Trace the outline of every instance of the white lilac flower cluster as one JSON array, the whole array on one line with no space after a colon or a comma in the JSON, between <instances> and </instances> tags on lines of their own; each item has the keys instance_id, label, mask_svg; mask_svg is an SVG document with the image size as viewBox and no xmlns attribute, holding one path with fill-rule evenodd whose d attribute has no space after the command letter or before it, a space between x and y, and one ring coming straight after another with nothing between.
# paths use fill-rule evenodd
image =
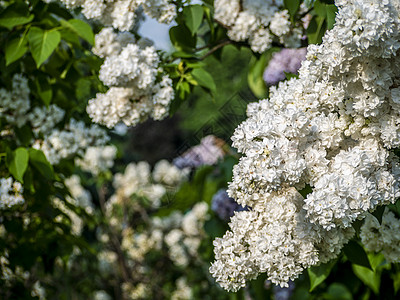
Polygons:
<instances>
[{"instance_id":1,"label":"white lilac flower cluster","mask_svg":"<svg viewBox=\"0 0 400 300\"><path fill-rule=\"evenodd\" d=\"M176 227L175 228L171 227L166 235L165 234L164 240L168 248L168 253L170 258L176 266L187 267L192 259L198 257L198 250L204 235L203 226L208 217L208 205L204 202L199 202L188 212L182 216L178 213L174 215ZM152 222L158 224L155 220Z\"/></svg>"},{"instance_id":2,"label":"white lilac flower cluster","mask_svg":"<svg viewBox=\"0 0 400 300\"><path fill-rule=\"evenodd\" d=\"M94 205L93 206L91 194L81 185L80 177L76 175L73 175L65 180L65 185L68 189L71 196L66 197L65 201L55 197L52 200L53 205L60 210L66 215L67 215L71 224L71 232L75 235L80 236L84 225L84 222L80 215L79 215L74 211L70 209L66 202L80 208L84 209L88 214L92 214ZM64 222L65 216L61 214L58 214L55 219L56 222Z\"/></svg>"},{"instance_id":3,"label":"white lilac flower cluster","mask_svg":"<svg viewBox=\"0 0 400 300\"><path fill-rule=\"evenodd\" d=\"M87 18L97 20L106 26L111 26L122 31L127 31L132 29L138 16L142 10L150 17L155 19L159 22L168 24L176 17L176 7L171 2L173 1L163 0L111 0L60 0L65 4L67 8L74 8L81 7L83 15Z\"/></svg>"},{"instance_id":4,"label":"white lilac flower cluster","mask_svg":"<svg viewBox=\"0 0 400 300\"><path fill-rule=\"evenodd\" d=\"M361 240L367 250L373 252L382 253L388 263L400 263L400 219L392 212L385 208L383 215L381 225L373 215L368 214L363 225L361 226L360 233Z\"/></svg>"},{"instance_id":5,"label":"white lilac flower cluster","mask_svg":"<svg viewBox=\"0 0 400 300\"><path fill-rule=\"evenodd\" d=\"M16 181L13 181L12 177L7 177L9 178L0 178L0 209L5 209L13 207L13 206L23 204L25 201L23 195L23 189L22 184Z\"/></svg>"},{"instance_id":6,"label":"white lilac flower cluster","mask_svg":"<svg viewBox=\"0 0 400 300\"><path fill-rule=\"evenodd\" d=\"M304 24L300 26L293 26L289 19L290 17L288 11L284 9L283 0L246 0L242 1L236 0L217 0L214 2L215 10L214 18L224 26L228 28L228 37L235 41L248 41L253 51L262 53L269 48L274 40L278 41L283 44L288 48L297 48L300 46L304 28ZM306 7L302 4L300 8L301 11L306 10Z\"/></svg>"},{"instance_id":7,"label":"white lilac flower cluster","mask_svg":"<svg viewBox=\"0 0 400 300\"><path fill-rule=\"evenodd\" d=\"M27 117L26 115L30 108L30 99L29 101L30 90L28 84L28 80L21 74L14 74L12 81L12 89L13 90L9 91L3 88L0 89L0 117L4 117L7 122L14 125L18 127L22 127L27 121Z\"/></svg>"},{"instance_id":8,"label":"white lilac flower cluster","mask_svg":"<svg viewBox=\"0 0 400 300\"><path fill-rule=\"evenodd\" d=\"M103 173L110 169L114 166L114 162L117 152L117 148L113 145L105 145L107 146L88 147L85 152L83 158L77 158L75 161L77 166L78 166L83 170L91 173L92 175L97 176L101 173Z\"/></svg>"},{"instance_id":9,"label":"white lilac flower cluster","mask_svg":"<svg viewBox=\"0 0 400 300\"><path fill-rule=\"evenodd\" d=\"M76 121L75 119L71 119L69 123L61 130L57 128L52 130L49 134L42 139L35 140L33 147L44 152L48 160L52 164L58 164L61 159L66 159L76 155L84 156L87 148L103 146L109 141L109 137L105 131L95 124L88 127L81 121Z\"/></svg>"},{"instance_id":10,"label":"white lilac flower cluster","mask_svg":"<svg viewBox=\"0 0 400 300\"><path fill-rule=\"evenodd\" d=\"M173 292L171 296L171 300L176 300L193 299L193 293L191 288L187 281L186 277L181 277L176 280L176 290L174 291Z\"/></svg>"},{"instance_id":11,"label":"white lilac flower cluster","mask_svg":"<svg viewBox=\"0 0 400 300\"><path fill-rule=\"evenodd\" d=\"M94 99L89 100L87 108L87 112L94 122L102 124L110 128L121 122L128 126L133 126L140 122L145 121L149 116L155 120L162 120L168 115L170 103L174 97L174 91L172 87L172 81L167 74L163 74L163 70L159 66L160 62L158 54L153 46L149 46L146 41L140 41L136 43L133 35L129 33L115 33L112 28L104 28L96 37L96 45L92 52L106 59L101 67L99 77L110 89L104 94L98 93Z\"/></svg>"},{"instance_id":12,"label":"white lilac flower cluster","mask_svg":"<svg viewBox=\"0 0 400 300\"><path fill-rule=\"evenodd\" d=\"M377 206L392 203L400 196L400 165L397 158L390 150L400 146L400 60L397 54L400 48L400 5L398 1L337 0L338 12L334 28L325 34L322 45L310 45L307 50L307 57L299 71L299 77L271 88L270 99L250 104L247 111L248 119L238 126L232 138L234 147L244 155L234 169L234 175L227 192L241 205L251 207L250 211L238 212L231 220L229 232L214 242L216 260L211 267L211 273L223 287L229 290L236 290L245 285L245 281L265 272L273 283L287 286L287 281L296 279L304 268L325 262L335 257L343 246L353 234L352 221L363 218ZM304 197L295 190L309 191Z\"/></svg>"},{"instance_id":13,"label":"white lilac flower cluster","mask_svg":"<svg viewBox=\"0 0 400 300\"><path fill-rule=\"evenodd\" d=\"M271 59L269 62L267 67L264 72L263 77L264 81L269 85L274 85L286 78L285 72L289 73L296 74L301 66L301 62L306 58L307 48L290 49L284 48L282 50L273 54Z\"/></svg>"},{"instance_id":14,"label":"white lilac flower cluster","mask_svg":"<svg viewBox=\"0 0 400 300\"><path fill-rule=\"evenodd\" d=\"M48 107L42 106L35 106L31 111L30 91L31 93L28 83L28 79L21 74L14 74L12 81L12 88L10 92L4 88L0 88L0 117L4 117L9 124L21 127L29 122L33 129L33 132L36 137L41 134L47 134L55 125L61 121L65 114L64 110L53 104Z\"/></svg>"},{"instance_id":15,"label":"white lilac flower cluster","mask_svg":"<svg viewBox=\"0 0 400 300\"><path fill-rule=\"evenodd\" d=\"M146 162L131 163L127 165L123 174L118 172L114 177L113 186L116 190L107 203L107 207L108 213L112 216L114 207L131 203L129 202L135 203L135 198L147 201L151 207L156 208L160 206L162 197L171 189L176 188L181 182L187 178L188 173L187 169L181 170L164 160L160 160L154 167L153 171L151 171L150 165ZM115 217L111 217L110 221L116 225L123 226Z\"/></svg>"}]
</instances>

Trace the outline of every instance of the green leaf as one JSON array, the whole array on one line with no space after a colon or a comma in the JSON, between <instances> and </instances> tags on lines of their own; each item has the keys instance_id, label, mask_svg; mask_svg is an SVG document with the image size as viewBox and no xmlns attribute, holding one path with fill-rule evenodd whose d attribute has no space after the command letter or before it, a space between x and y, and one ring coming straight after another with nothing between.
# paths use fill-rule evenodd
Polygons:
<instances>
[{"instance_id":1,"label":"green leaf","mask_svg":"<svg viewBox=\"0 0 400 300\"><path fill-rule=\"evenodd\" d=\"M365 267L353 264L352 267L354 274L366 285L371 288L371 290L376 294L380 293L379 292L380 282L380 275L378 272L374 272L371 270Z\"/></svg>"},{"instance_id":2,"label":"green leaf","mask_svg":"<svg viewBox=\"0 0 400 300\"><path fill-rule=\"evenodd\" d=\"M174 46L174 47L180 51L187 52L192 52L193 49L196 45L196 40L192 35L190 31L186 26L182 25L178 25L171 28L169 31L170 38L171 42Z\"/></svg>"},{"instance_id":3,"label":"green leaf","mask_svg":"<svg viewBox=\"0 0 400 300\"><path fill-rule=\"evenodd\" d=\"M191 31L192 35L196 34L196 33L200 26L202 22L204 11L202 6L200 5L188 5L190 6L186 6L183 10L184 20L185 18L185 23L189 30Z\"/></svg>"},{"instance_id":4,"label":"green leaf","mask_svg":"<svg viewBox=\"0 0 400 300\"><path fill-rule=\"evenodd\" d=\"M321 264L321 265L308 268L308 273L310 281L310 289L309 291L311 292L328 277L332 269L336 262L336 260L333 260L325 264Z\"/></svg>"},{"instance_id":5,"label":"green leaf","mask_svg":"<svg viewBox=\"0 0 400 300\"><path fill-rule=\"evenodd\" d=\"M13 152L12 153L11 158L7 156L8 168L10 172L17 181L23 182L23 176L27 168L28 164L28 152L25 148L21 147L19 147Z\"/></svg>"},{"instance_id":6,"label":"green leaf","mask_svg":"<svg viewBox=\"0 0 400 300\"><path fill-rule=\"evenodd\" d=\"M284 72L286 79L287 80L289 80L293 78L298 78L300 77L296 74L291 73L287 72Z\"/></svg>"},{"instance_id":7,"label":"green leaf","mask_svg":"<svg viewBox=\"0 0 400 300\"><path fill-rule=\"evenodd\" d=\"M385 210L385 206L378 206L372 213L373 216L378 220L379 224L382 224L383 213Z\"/></svg>"},{"instance_id":8,"label":"green leaf","mask_svg":"<svg viewBox=\"0 0 400 300\"><path fill-rule=\"evenodd\" d=\"M35 81L37 89L38 94L41 99L46 106L48 107L50 104L52 99L53 93L51 86L48 81L48 79L44 76L38 76Z\"/></svg>"},{"instance_id":9,"label":"green leaf","mask_svg":"<svg viewBox=\"0 0 400 300\"><path fill-rule=\"evenodd\" d=\"M14 128L16 135L18 139L22 145L27 146L31 143L32 139L32 129L30 126L26 125L25 125L20 128L17 128L19 127Z\"/></svg>"},{"instance_id":10,"label":"green leaf","mask_svg":"<svg viewBox=\"0 0 400 300\"><path fill-rule=\"evenodd\" d=\"M42 151L33 148L29 148L29 160L30 162L45 178L50 180L54 178L54 174L52 165L50 164Z\"/></svg>"},{"instance_id":11,"label":"green leaf","mask_svg":"<svg viewBox=\"0 0 400 300\"><path fill-rule=\"evenodd\" d=\"M77 19L71 19L67 21L61 19L61 25L70 30L74 32L74 33L88 42L92 45L94 44L94 35L91 26L85 22L81 20Z\"/></svg>"},{"instance_id":12,"label":"green leaf","mask_svg":"<svg viewBox=\"0 0 400 300\"><path fill-rule=\"evenodd\" d=\"M5 53L6 65L7 66L14 62L20 58L26 53L28 49L26 35L24 34L20 37L19 37L7 42L5 49Z\"/></svg>"},{"instance_id":13,"label":"green leaf","mask_svg":"<svg viewBox=\"0 0 400 300\"><path fill-rule=\"evenodd\" d=\"M353 240L352 239L349 243L344 246L343 250L346 256L349 260L351 262L358 265L363 266L372 270L368 257L363 247L357 242Z\"/></svg>"},{"instance_id":14,"label":"green leaf","mask_svg":"<svg viewBox=\"0 0 400 300\"><path fill-rule=\"evenodd\" d=\"M247 78L248 83L251 90L255 96L261 99L268 97L268 89L263 78L263 74L266 67L271 58L273 53L279 50L279 48L271 48L263 53L258 60L254 56L250 62L250 66Z\"/></svg>"},{"instance_id":15,"label":"green leaf","mask_svg":"<svg viewBox=\"0 0 400 300\"><path fill-rule=\"evenodd\" d=\"M10 30L14 27L20 25L26 24L30 22L34 19L34 15L33 14L29 14L25 6L21 5L17 4L19 5L12 5L7 8L0 16L0 26L8 28Z\"/></svg>"},{"instance_id":16,"label":"green leaf","mask_svg":"<svg viewBox=\"0 0 400 300\"><path fill-rule=\"evenodd\" d=\"M319 44L322 42L322 38L326 30L326 25L325 18L318 15L315 15L311 20L309 25L307 29L307 35L309 44Z\"/></svg>"},{"instance_id":17,"label":"green leaf","mask_svg":"<svg viewBox=\"0 0 400 300\"><path fill-rule=\"evenodd\" d=\"M336 6L332 4L328 5L326 5L326 12L327 30L328 30L332 29L335 23L336 14L338 10Z\"/></svg>"},{"instance_id":18,"label":"green leaf","mask_svg":"<svg viewBox=\"0 0 400 300\"><path fill-rule=\"evenodd\" d=\"M194 69L191 73L194 78L198 83L199 85L212 91L213 92L217 91L216 90L216 86L213 78L210 73L201 68L197 69Z\"/></svg>"},{"instance_id":19,"label":"green leaf","mask_svg":"<svg viewBox=\"0 0 400 300\"><path fill-rule=\"evenodd\" d=\"M42 63L51 55L58 45L61 39L61 36L59 32L54 30L43 30L37 27L32 27L29 31L28 35L28 39L30 47L31 52L34 59L38 68L39 68Z\"/></svg>"},{"instance_id":20,"label":"green leaf","mask_svg":"<svg viewBox=\"0 0 400 300\"><path fill-rule=\"evenodd\" d=\"M312 193L313 190L311 186L307 184L306 184L304 188L298 192L305 198L307 198L307 195L311 193Z\"/></svg>"},{"instance_id":21,"label":"green leaf","mask_svg":"<svg viewBox=\"0 0 400 300\"><path fill-rule=\"evenodd\" d=\"M291 18L292 22L294 21L294 17L298 10L300 6L300 0L284 0L284 5L285 7L288 11Z\"/></svg>"},{"instance_id":22,"label":"green leaf","mask_svg":"<svg viewBox=\"0 0 400 300\"><path fill-rule=\"evenodd\" d=\"M352 300L353 298L351 293L345 285L340 283L334 283L329 286L327 293L324 294L324 299L329 300Z\"/></svg>"}]
</instances>

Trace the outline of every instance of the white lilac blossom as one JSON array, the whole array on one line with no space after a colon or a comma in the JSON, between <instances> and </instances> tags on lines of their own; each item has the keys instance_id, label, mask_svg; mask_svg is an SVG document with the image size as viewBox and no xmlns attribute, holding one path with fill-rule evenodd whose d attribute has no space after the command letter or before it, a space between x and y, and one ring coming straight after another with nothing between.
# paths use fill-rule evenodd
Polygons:
<instances>
[{"instance_id":1,"label":"white lilac blossom","mask_svg":"<svg viewBox=\"0 0 400 300\"><path fill-rule=\"evenodd\" d=\"M233 216L235 211L240 211L245 210L245 208L238 204L234 199L229 197L225 189L220 189L217 193L213 195L212 200L211 209L217 214L220 219L227 221Z\"/></svg>"},{"instance_id":2,"label":"white lilac blossom","mask_svg":"<svg viewBox=\"0 0 400 300\"><path fill-rule=\"evenodd\" d=\"M77 175L72 175L72 176L66 179L65 180L65 185L68 189L70 193L71 197L67 197L68 202L69 202L75 205L75 206L83 208L86 212L90 214L93 212L93 208L94 206L92 202L92 198L90 192L87 190L85 190L81 183L80 177Z\"/></svg>"},{"instance_id":3,"label":"white lilac blossom","mask_svg":"<svg viewBox=\"0 0 400 300\"><path fill-rule=\"evenodd\" d=\"M0 88L0 117L4 117L7 122L14 125L18 127L22 127L28 120L27 113L30 108L30 99L29 101L30 90L28 84L28 80L21 74L14 74L12 81L12 90L10 91L4 88Z\"/></svg>"},{"instance_id":4,"label":"white lilac blossom","mask_svg":"<svg viewBox=\"0 0 400 300\"><path fill-rule=\"evenodd\" d=\"M263 77L265 82L269 85L274 85L286 78L285 72L289 73L296 74L301 66L301 61L305 60L307 51L306 48L290 49L285 48L280 51L273 54L271 59L269 62L267 67L264 72Z\"/></svg>"},{"instance_id":5,"label":"white lilac blossom","mask_svg":"<svg viewBox=\"0 0 400 300\"><path fill-rule=\"evenodd\" d=\"M225 154L223 149L224 141L212 135L210 135L201 139L200 144L192 147L178 157L174 159L173 164L181 169L188 168L195 168L199 167L203 165L213 165L217 163L219 159L223 158Z\"/></svg>"},{"instance_id":6,"label":"white lilac blossom","mask_svg":"<svg viewBox=\"0 0 400 300\"><path fill-rule=\"evenodd\" d=\"M186 277L181 277L176 280L176 290L173 291L171 296L171 300L177 300L192 299L193 297L193 293L191 288L187 281Z\"/></svg>"},{"instance_id":7,"label":"white lilac blossom","mask_svg":"<svg viewBox=\"0 0 400 300\"><path fill-rule=\"evenodd\" d=\"M287 286L287 282L296 278L305 268L325 262L337 256L343 246L353 234L352 222L363 218L378 206L394 203L400 195L400 163L391 150L400 146L399 111L400 59L397 54L400 48L399 1L387 1L337 0L338 11L334 28L326 33L322 45L309 45L306 58L299 70L299 78L280 83L278 87L270 87L270 99L250 104L247 109L248 119L238 126L232 138L234 147L243 155L233 171L233 180L229 185L228 194L240 204L249 207L249 211L237 212L230 222L231 230L214 242L216 260L209 269L223 288L230 290L236 290L245 285L246 280L254 278L260 273L266 272L269 280L282 286ZM310 189L304 197L295 191Z\"/></svg>"},{"instance_id":8,"label":"white lilac blossom","mask_svg":"<svg viewBox=\"0 0 400 300\"><path fill-rule=\"evenodd\" d=\"M124 173L118 173L114 176L113 187L115 188L115 192L107 203L107 210L110 215L112 215L113 207L123 205L131 202L136 203L135 199L146 201L151 207L155 208L160 206L162 197L171 189L177 188L187 177L187 170L181 170L176 167L165 160L164 160L157 163L152 172L150 166L147 162L129 163L125 169ZM120 224L117 226L122 226L125 224Z\"/></svg>"},{"instance_id":9,"label":"white lilac blossom","mask_svg":"<svg viewBox=\"0 0 400 300\"><path fill-rule=\"evenodd\" d=\"M150 117L156 120L162 120L168 115L170 103L174 97L174 91L172 87L172 81L167 74L164 74L162 68L159 67L160 61L159 57L154 47L140 41L137 44L133 35L129 33L115 33L111 28L104 28L96 37L96 44L93 51L98 55L106 59L101 67L99 77L110 88L105 94L97 93L96 98L90 99L87 108L87 112L94 122L105 125L110 128L112 128L121 122L128 126L132 126L144 121Z\"/></svg>"},{"instance_id":10,"label":"white lilac blossom","mask_svg":"<svg viewBox=\"0 0 400 300\"><path fill-rule=\"evenodd\" d=\"M28 114L28 118L30 122L34 132L37 136L40 133L44 135L49 134L54 128L64 117L65 111L56 105L52 103L48 108L44 106L42 107L36 107Z\"/></svg>"},{"instance_id":11,"label":"white lilac blossom","mask_svg":"<svg viewBox=\"0 0 400 300\"><path fill-rule=\"evenodd\" d=\"M78 158L75 160L77 165L83 170L89 172L95 176L97 176L101 173L103 173L111 169L114 165L114 160L116 156L117 152L117 148L113 145L104 145L106 146L88 147L82 159Z\"/></svg>"},{"instance_id":12,"label":"white lilac blossom","mask_svg":"<svg viewBox=\"0 0 400 300\"><path fill-rule=\"evenodd\" d=\"M169 249L168 252L170 258L177 266L184 267L188 265L191 257L197 257L202 238L204 237L204 233L203 226L208 217L208 205L204 202L199 202L191 210L181 217L178 226L169 231L165 236L164 240Z\"/></svg>"},{"instance_id":13,"label":"white lilac blossom","mask_svg":"<svg viewBox=\"0 0 400 300\"><path fill-rule=\"evenodd\" d=\"M155 19L159 22L168 24L176 17L176 7L169 0L149 0L145 1L141 0L118 0L114 1L104 0L60 0L69 8L74 8L81 7L83 15L87 18L96 20L107 26L111 26L122 31L127 31L132 29L140 15L141 10L150 17Z\"/></svg>"},{"instance_id":14,"label":"white lilac blossom","mask_svg":"<svg viewBox=\"0 0 400 300\"><path fill-rule=\"evenodd\" d=\"M178 168L174 165L169 163L167 160L162 160L158 162L155 164L152 176L153 174L153 179L157 182L159 182L169 186L176 186L180 184L183 180L187 178L188 173L189 169L184 169L182 170Z\"/></svg>"},{"instance_id":15,"label":"white lilac blossom","mask_svg":"<svg viewBox=\"0 0 400 300\"><path fill-rule=\"evenodd\" d=\"M354 232L353 228L325 230L320 226L311 223L307 220L305 211L302 207L303 198L293 187L282 191L264 195L257 206L253 210L238 212L232 217L229 225L231 229L222 238L218 238L213 242L216 261L210 266L210 271L222 287L228 290L235 291L245 286L247 280L256 278L259 273L267 272L268 280L287 288L288 281L296 279L303 270L315 264L326 262L338 255L343 245L353 236Z\"/></svg>"},{"instance_id":16,"label":"white lilac blossom","mask_svg":"<svg viewBox=\"0 0 400 300\"><path fill-rule=\"evenodd\" d=\"M360 230L360 238L367 251L382 253L388 263L400 263L400 219L392 212L385 208L382 218L382 223L380 224L374 216L370 214L366 215L365 221Z\"/></svg>"},{"instance_id":17,"label":"white lilac blossom","mask_svg":"<svg viewBox=\"0 0 400 300\"><path fill-rule=\"evenodd\" d=\"M33 147L37 149L42 150L51 164L58 164L61 159L65 159L75 155L84 155L87 148L91 146L95 147L105 145L109 140L109 138L105 131L95 124L89 127L84 124L84 122L71 119L64 129L55 129L47 136L45 136L43 140L36 140Z\"/></svg>"},{"instance_id":18,"label":"white lilac blossom","mask_svg":"<svg viewBox=\"0 0 400 300\"><path fill-rule=\"evenodd\" d=\"M23 189L22 184L18 182L13 180L11 176L7 178L0 178L0 209L5 209L13 207L13 206L23 204L25 201L23 195Z\"/></svg>"},{"instance_id":19,"label":"white lilac blossom","mask_svg":"<svg viewBox=\"0 0 400 300\"><path fill-rule=\"evenodd\" d=\"M284 9L283 1L267 0L268 1L252 0L236 1L220 0L214 1L215 11L214 18L220 23L228 29L228 37L237 42L249 40L248 41L253 51L262 53L269 48L274 40L289 48L296 48L300 46L303 33L303 24L299 28L292 25L289 19L289 15L288 11ZM306 8L303 3L300 8L301 12L305 12Z\"/></svg>"}]
</instances>

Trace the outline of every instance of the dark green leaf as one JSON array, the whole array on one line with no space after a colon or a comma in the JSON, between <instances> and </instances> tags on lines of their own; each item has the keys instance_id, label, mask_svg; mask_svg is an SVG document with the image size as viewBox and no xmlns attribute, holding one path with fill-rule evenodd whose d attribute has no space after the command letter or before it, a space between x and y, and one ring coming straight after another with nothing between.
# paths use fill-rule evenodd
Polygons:
<instances>
[{"instance_id":1,"label":"dark green leaf","mask_svg":"<svg viewBox=\"0 0 400 300\"><path fill-rule=\"evenodd\" d=\"M255 96L259 98L266 98L268 94L268 90L263 78L263 74L266 67L271 58L273 53L279 50L279 48L271 48L265 52L261 55L259 59L253 57L250 63L250 67L247 78L249 86Z\"/></svg>"},{"instance_id":2,"label":"dark green leaf","mask_svg":"<svg viewBox=\"0 0 400 300\"><path fill-rule=\"evenodd\" d=\"M190 31L186 26L182 25L178 25L171 28L169 32L171 42L174 46L177 49L184 52L191 52L192 50L196 45L196 41L195 37L193 37Z\"/></svg>"},{"instance_id":3,"label":"dark green leaf","mask_svg":"<svg viewBox=\"0 0 400 300\"><path fill-rule=\"evenodd\" d=\"M53 94L53 92L51 86L48 81L48 79L44 76L38 76L35 81L36 83L37 91L39 96L45 105L48 107L51 102Z\"/></svg>"},{"instance_id":4,"label":"dark green leaf","mask_svg":"<svg viewBox=\"0 0 400 300\"><path fill-rule=\"evenodd\" d=\"M385 210L385 206L378 206L372 213L376 218L378 220L379 224L383 224L382 223L383 214Z\"/></svg>"},{"instance_id":5,"label":"dark green leaf","mask_svg":"<svg viewBox=\"0 0 400 300\"><path fill-rule=\"evenodd\" d=\"M351 262L358 265L363 266L367 268L372 269L366 253L364 249L358 242L351 240L349 243L344 246L343 250L346 256L349 260Z\"/></svg>"},{"instance_id":6,"label":"dark green leaf","mask_svg":"<svg viewBox=\"0 0 400 300\"><path fill-rule=\"evenodd\" d=\"M333 267L337 260L333 260L325 264L321 264L321 265L308 268L308 273L310 281L310 292L312 291L328 277Z\"/></svg>"},{"instance_id":7,"label":"dark green leaf","mask_svg":"<svg viewBox=\"0 0 400 300\"><path fill-rule=\"evenodd\" d=\"M20 5L10 5L0 16L0 26L8 28L10 30L14 27L20 25L26 24L30 22L34 19L34 14L30 15L27 11L24 6Z\"/></svg>"},{"instance_id":8,"label":"dark green leaf","mask_svg":"<svg viewBox=\"0 0 400 300\"><path fill-rule=\"evenodd\" d=\"M285 72L284 72L286 79L289 80L293 78L297 78L300 77L296 74Z\"/></svg>"},{"instance_id":9,"label":"dark green leaf","mask_svg":"<svg viewBox=\"0 0 400 300\"><path fill-rule=\"evenodd\" d=\"M202 6L200 5L189 5L184 8L183 11L185 22L186 25L193 35L196 34L196 33L200 26L202 22L204 11Z\"/></svg>"},{"instance_id":10,"label":"dark green leaf","mask_svg":"<svg viewBox=\"0 0 400 300\"><path fill-rule=\"evenodd\" d=\"M67 21L61 20L61 24L66 28L74 32L74 33L88 42L92 45L94 44L94 35L90 25L83 21L78 19L71 19Z\"/></svg>"},{"instance_id":11,"label":"dark green leaf","mask_svg":"<svg viewBox=\"0 0 400 300\"><path fill-rule=\"evenodd\" d=\"M29 151L29 160L30 162L45 178L50 180L54 178L54 174L52 165L50 164L42 151L36 149L30 148Z\"/></svg>"},{"instance_id":12,"label":"dark green leaf","mask_svg":"<svg viewBox=\"0 0 400 300\"><path fill-rule=\"evenodd\" d=\"M29 30L28 37L31 52L34 59L38 67L51 55L58 45L61 39L61 36L59 32L54 30L43 30L37 27L33 27Z\"/></svg>"},{"instance_id":13,"label":"dark green leaf","mask_svg":"<svg viewBox=\"0 0 400 300\"><path fill-rule=\"evenodd\" d=\"M332 29L335 22L336 14L338 10L336 6L332 4L326 6L326 12L327 30L328 30Z\"/></svg>"},{"instance_id":14,"label":"dark green leaf","mask_svg":"<svg viewBox=\"0 0 400 300\"><path fill-rule=\"evenodd\" d=\"M19 37L7 42L5 49L6 66L14 62L20 58L26 53L28 49L26 36L24 33L23 35Z\"/></svg>"},{"instance_id":15,"label":"dark green leaf","mask_svg":"<svg viewBox=\"0 0 400 300\"><path fill-rule=\"evenodd\" d=\"M285 7L288 11L291 17L292 22L293 22L295 14L296 14L300 6L300 0L284 0L284 5Z\"/></svg>"},{"instance_id":16,"label":"dark green leaf","mask_svg":"<svg viewBox=\"0 0 400 300\"><path fill-rule=\"evenodd\" d=\"M322 42L322 38L326 30L326 25L325 18L320 16L316 15L311 20L309 25L307 29L307 35L309 44L318 44Z\"/></svg>"},{"instance_id":17,"label":"dark green leaf","mask_svg":"<svg viewBox=\"0 0 400 300\"><path fill-rule=\"evenodd\" d=\"M324 299L329 300L352 300L353 298L351 293L345 285L340 283L334 283L329 286L327 293L324 294Z\"/></svg>"},{"instance_id":18,"label":"dark green leaf","mask_svg":"<svg viewBox=\"0 0 400 300\"><path fill-rule=\"evenodd\" d=\"M300 189L299 193L305 198L307 198L307 195L311 193L312 193L313 190L311 186L307 184L306 185L301 191Z\"/></svg>"},{"instance_id":19,"label":"dark green leaf","mask_svg":"<svg viewBox=\"0 0 400 300\"><path fill-rule=\"evenodd\" d=\"M199 85L208 89L215 93L216 89L216 86L213 78L210 73L201 68L197 69L194 69L191 73L194 78L198 83Z\"/></svg>"},{"instance_id":20,"label":"dark green leaf","mask_svg":"<svg viewBox=\"0 0 400 300\"><path fill-rule=\"evenodd\" d=\"M8 168L10 172L17 181L23 182L23 177L28 165L28 152L25 148L21 147L19 147L13 152L12 153L11 157L7 157L7 162Z\"/></svg>"},{"instance_id":21,"label":"dark green leaf","mask_svg":"<svg viewBox=\"0 0 400 300\"><path fill-rule=\"evenodd\" d=\"M17 137L21 144L25 145L23 146L27 146L31 143L32 139L32 130L30 126L26 125L25 125L20 128L18 128L18 127L14 129Z\"/></svg>"}]
</instances>

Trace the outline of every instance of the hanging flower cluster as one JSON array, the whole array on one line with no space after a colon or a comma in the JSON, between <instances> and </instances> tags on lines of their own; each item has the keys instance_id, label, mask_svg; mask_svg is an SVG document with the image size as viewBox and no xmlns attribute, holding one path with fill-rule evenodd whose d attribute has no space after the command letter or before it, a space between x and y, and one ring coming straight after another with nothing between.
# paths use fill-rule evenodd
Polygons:
<instances>
[{"instance_id":1,"label":"hanging flower cluster","mask_svg":"<svg viewBox=\"0 0 400 300\"><path fill-rule=\"evenodd\" d=\"M105 58L104 64L101 67L99 76L103 83L111 88L104 94L98 93L95 98L90 100L87 108L87 112L94 122L105 125L110 128L114 127L117 123L122 122L128 126L133 126L140 122L145 121L149 116L155 120L162 120L168 115L170 103L174 97L174 91L172 85L172 81L167 74L163 74L163 70L159 67L160 61L159 57L154 47L150 45L147 40L140 40L136 42L134 35L127 32L119 33L115 33L112 28L104 28L95 38L95 47L92 51L99 56Z\"/></svg>"},{"instance_id":2,"label":"hanging flower cluster","mask_svg":"<svg viewBox=\"0 0 400 300\"><path fill-rule=\"evenodd\" d=\"M248 40L252 50L261 53L268 49L274 40L282 44L288 48L296 48L300 47L302 37L305 24L295 25L291 24L289 12L284 8L284 4L282 0L255 0L246 0L242 1L236 0L232 1L228 0L216 0L214 4L215 8L215 19L228 29L228 37L233 40L238 42ZM300 8L300 12L306 12L306 7L303 3Z\"/></svg>"},{"instance_id":3,"label":"hanging flower cluster","mask_svg":"<svg viewBox=\"0 0 400 300\"><path fill-rule=\"evenodd\" d=\"M69 8L74 8L81 7L83 15L87 18L97 20L106 26L111 26L122 31L128 31L134 26L139 14L142 10L150 17L156 19L161 23L169 23L176 17L176 10L175 5L171 4L169 0L119 0L115 1L105 0L60 0Z\"/></svg>"},{"instance_id":4,"label":"hanging flower cluster","mask_svg":"<svg viewBox=\"0 0 400 300\"><path fill-rule=\"evenodd\" d=\"M230 222L231 231L214 241L216 260L210 268L211 273L225 289L236 291L245 285L246 280L255 278L259 273L265 272L273 283L287 286L289 280L294 280L305 268L325 262L337 256L341 248L353 235L352 221L363 218L378 206L393 203L400 195L400 163L391 150L400 146L400 60L397 54L400 47L400 5L398 1L337 0L336 4L339 9L334 28L325 34L322 45L310 45L307 50L307 57L299 71L299 78L282 83L276 88L272 86L270 99L250 104L247 111L248 117L236 130L232 138L234 147L244 154L234 169L233 179L229 186L228 192L240 205L251 207L250 211L237 212Z\"/></svg>"}]
</instances>

